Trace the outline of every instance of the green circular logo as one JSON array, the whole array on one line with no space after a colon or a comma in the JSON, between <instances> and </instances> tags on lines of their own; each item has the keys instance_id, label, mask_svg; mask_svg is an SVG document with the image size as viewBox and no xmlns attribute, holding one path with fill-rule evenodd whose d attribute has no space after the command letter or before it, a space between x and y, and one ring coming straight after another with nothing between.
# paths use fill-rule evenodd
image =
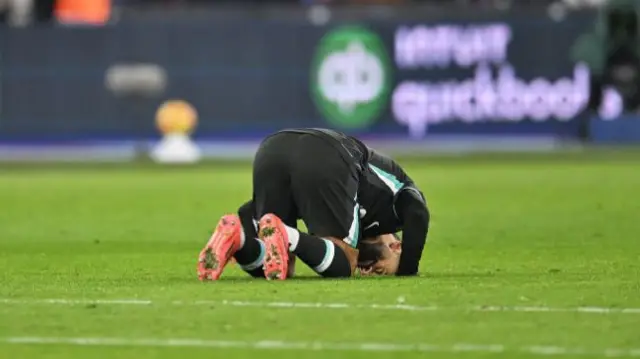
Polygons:
<instances>
[{"instance_id":1,"label":"green circular logo","mask_svg":"<svg viewBox=\"0 0 640 359\"><path fill-rule=\"evenodd\" d=\"M390 83L389 61L384 45L381 40L373 31L360 27L341 27L326 34L322 39L317 49L313 60L312 71L311 91L315 102L321 112L329 122L339 127L348 129L363 128L374 122L386 104Z\"/></svg>"}]
</instances>

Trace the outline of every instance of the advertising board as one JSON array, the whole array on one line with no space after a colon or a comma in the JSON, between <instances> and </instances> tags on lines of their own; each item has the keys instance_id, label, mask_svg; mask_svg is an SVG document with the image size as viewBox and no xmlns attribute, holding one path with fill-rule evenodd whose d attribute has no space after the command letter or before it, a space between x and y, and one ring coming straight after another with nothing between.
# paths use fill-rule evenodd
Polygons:
<instances>
[{"instance_id":1,"label":"advertising board","mask_svg":"<svg viewBox=\"0 0 640 359\"><path fill-rule=\"evenodd\" d=\"M104 28L50 28L1 29L1 93L0 142L157 139L158 135L152 118L160 105L171 98L185 99L197 109L200 120L194 136L198 139L253 140L284 127L332 127L363 136L417 140L440 135L551 136L577 138L589 97L589 68L570 60L569 52L578 36L591 29L596 14L581 13L558 22L542 15L527 17L498 13L493 18L450 20L365 22L360 24L316 26L308 23L234 19L226 22L209 22L205 16L191 21L155 19L140 23L132 21ZM122 99L105 89L105 71L116 63L155 63L167 71L167 90L155 98ZM604 108L604 115L614 117L621 111L616 91L608 90Z\"/></svg>"}]
</instances>

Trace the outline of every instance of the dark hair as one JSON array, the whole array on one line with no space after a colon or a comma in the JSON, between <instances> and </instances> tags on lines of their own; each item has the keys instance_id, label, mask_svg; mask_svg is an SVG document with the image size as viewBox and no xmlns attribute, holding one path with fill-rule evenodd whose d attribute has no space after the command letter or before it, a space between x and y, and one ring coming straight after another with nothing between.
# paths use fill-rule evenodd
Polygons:
<instances>
[{"instance_id":1,"label":"dark hair","mask_svg":"<svg viewBox=\"0 0 640 359\"><path fill-rule=\"evenodd\" d=\"M358 267L369 267L373 265L378 261L384 257L384 252L386 245L380 240L374 240L372 241L361 241L358 247L359 251L358 256Z\"/></svg>"},{"instance_id":2,"label":"dark hair","mask_svg":"<svg viewBox=\"0 0 640 359\"><path fill-rule=\"evenodd\" d=\"M382 258L383 252L383 246L385 245L380 242L368 241L361 241L360 245L358 257L358 267L368 267L372 265Z\"/></svg>"},{"instance_id":3,"label":"dark hair","mask_svg":"<svg viewBox=\"0 0 640 359\"><path fill-rule=\"evenodd\" d=\"M358 267L367 267L371 266L384 257L386 246L382 240L364 240L359 243L358 250L359 248L358 263ZM396 233L392 235L399 241L400 239Z\"/></svg>"}]
</instances>

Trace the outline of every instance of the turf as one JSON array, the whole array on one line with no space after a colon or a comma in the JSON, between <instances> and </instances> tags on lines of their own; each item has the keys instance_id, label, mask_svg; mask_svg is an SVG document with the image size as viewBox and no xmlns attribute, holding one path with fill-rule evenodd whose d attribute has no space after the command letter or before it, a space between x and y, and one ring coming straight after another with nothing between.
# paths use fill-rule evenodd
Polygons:
<instances>
[{"instance_id":1,"label":"turf","mask_svg":"<svg viewBox=\"0 0 640 359\"><path fill-rule=\"evenodd\" d=\"M550 354L572 357L615 355L640 357L640 301L640 203L639 199L640 169L637 153L610 153L594 155L479 157L401 161L426 194L434 217L419 277L339 280L319 280L311 271L299 265L299 279L277 282L250 279L235 267L229 268L220 282L202 284L196 280L195 258L221 214L232 212L250 196L250 168L248 164L209 164L191 168L142 165L112 166L0 166L0 358L177 358L198 356L244 358L327 358L422 357L429 354L438 357L537 357ZM77 342L52 344L8 343L26 337L39 341L55 338ZM581 306L623 309L597 313L577 311ZM481 310L476 306L510 306L500 311ZM133 299L151 302L108 302ZM48 302L44 299L59 299L67 302Z\"/></svg>"}]
</instances>

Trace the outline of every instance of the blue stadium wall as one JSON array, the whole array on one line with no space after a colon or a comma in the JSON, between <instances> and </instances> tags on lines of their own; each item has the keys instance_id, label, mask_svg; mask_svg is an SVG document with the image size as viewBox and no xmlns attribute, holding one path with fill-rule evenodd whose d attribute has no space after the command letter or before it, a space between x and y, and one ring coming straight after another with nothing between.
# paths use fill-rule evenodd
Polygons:
<instances>
[{"instance_id":1,"label":"blue stadium wall","mask_svg":"<svg viewBox=\"0 0 640 359\"><path fill-rule=\"evenodd\" d=\"M167 15L123 21L101 28L36 27L20 29L0 28L0 150L19 145L43 146L58 144L77 147L83 144L157 140L158 136L153 120L155 111L163 101L173 98L185 99L196 107L200 121L194 137L215 153L243 153L264 135L285 127L332 127L373 140L392 141L395 145L421 148L459 138L462 143L472 143L482 137L526 147L527 139L540 138L543 144L563 140L578 139L591 116L586 111L588 96L588 68L570 61L570 49L580 35L593 29L596 13L578 12L558 23L543 14L487 13L480 14L452 12L443 17L405 20L397 17L384 21L314 25L303 19L276 21L242 17L223 21L206 16ZM358 126L328 119L315 102L312 84L314 57L323 36L346 25L359 25L372 32L382 43L388 59L389 90L378 112L371 120ZM161 97L132 101L116 97L105 89L105 72L111 65L131 62L154 63L166 68L169 87ZM448 31L449 38L435 49L419 50L438 31ZM479 105L470 100L465 91L477 91L490 102L484 109L464 109ZM430 106L441 106L436 112L425 110ZM508 39L493 38L497 31ZM468 49L463 53L456 53L456 48Z\"/></svg>"}]
</instances>

